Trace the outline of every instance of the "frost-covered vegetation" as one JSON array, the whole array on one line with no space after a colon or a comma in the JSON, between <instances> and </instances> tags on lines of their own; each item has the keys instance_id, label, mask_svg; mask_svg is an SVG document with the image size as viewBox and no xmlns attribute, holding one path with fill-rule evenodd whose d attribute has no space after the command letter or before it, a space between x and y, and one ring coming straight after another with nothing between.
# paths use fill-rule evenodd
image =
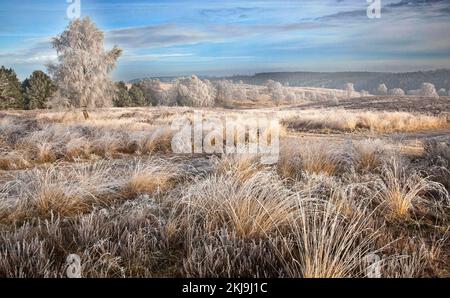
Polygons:
<instances>
[{"instance_id":1,"label":"frost-covered vegetation","mask_svg":"<svg viewBox=\"0 0 450 298\"><path fill-rule=\"evenodd\" d=\"M83 277L174 277L366 277L365 257L376 254L382 257L381 274L386 277L448 276L448 264L440 258L448 253L446 228L448 224L450 161L450 142L441 141L415 143L419 150L411 156L405 144L386 137L358 137L351 141L329 138L299 138L295 134L300 125L340 125L353 114L340 111L318 113L278 110L277 117L286 121L287 131L281 135L281 150L278 163L270 166L261 164L256 155L174 155L171 151L171 121L182 114L189 118L194 109L178 107L107 109L93 111L87 120L78 112L5 112L0 115L0 277L65 277L67 255L74 252L81 256ZM384 122L420 116L383 113L372 115L368 112L357 117L371 117L375 133L379 124L385 134ZM244 119L256 111L227 110L222 113ZM309 115L307 124L297 122ZM206 114L212 112L207 108L198 110ZM419 123L432 120L416 118ZM299 120L291 117L298 113Z\"/></svg>"}]
</instances>

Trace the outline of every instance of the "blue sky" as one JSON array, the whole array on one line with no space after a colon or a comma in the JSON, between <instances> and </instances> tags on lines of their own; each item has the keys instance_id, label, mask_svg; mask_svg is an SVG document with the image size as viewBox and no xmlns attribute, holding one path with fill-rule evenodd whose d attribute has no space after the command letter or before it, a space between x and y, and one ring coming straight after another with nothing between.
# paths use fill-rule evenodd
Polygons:
<instances>
[{"instance_id":1,"label":"blue sky","mask_svg":"<svg viewBox=\"0 0 450 298\"><path fill-rule=\"evenodd\" d=\"M105 33L107 47L117 44L124 52L113 75L116 80L127 80L148 76L164 76L197 74L213 75L249 74L265 71L407 71L450 68L450 0L382 0L382 13L380 19L370 19L366 16L367 0L212 0L202 1L162 0L154 1L132 0L81 0L81 16L90 16ZM51 38L64 30L68 23L66 12L68 5L66 0L22 0L18 1L0 0L0 65L14 68L22 80L36 69L45 70L45 64L55 59L55 54L50 45Z\"/></svg>"}]
</instances>

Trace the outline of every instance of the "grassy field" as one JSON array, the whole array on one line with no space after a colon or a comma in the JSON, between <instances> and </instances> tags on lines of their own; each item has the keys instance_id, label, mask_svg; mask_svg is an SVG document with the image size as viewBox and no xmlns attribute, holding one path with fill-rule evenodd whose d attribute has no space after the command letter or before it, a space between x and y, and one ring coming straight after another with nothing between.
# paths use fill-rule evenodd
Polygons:
<instances>
[{"instance_id":1,"label":"grassy field","mask_svg":"<svg viewBox=\"0 0 450 298\"><path fill-rule=\"evenodd\" d=\"M0 277L66 277L66 256L77 253L82 259L82 277L367 277L369 257L376 256L382 277L450 277L449 207L450 175L450 151L449 98L433 99L406 97L396 98L367 97L345 100L322 100L276 106L272 104L243 104L233 109L170 107L103 109L91 112L89 120L84 120L81 111L0 111ZM265 165L254 155L174 154L171 149L172 131L169 124L181 115L191 118L194 112L225 115L239 119L263 115L279 119L283 127L280 136L280 156L277 164Z\"/></svg>"}]
</instances>

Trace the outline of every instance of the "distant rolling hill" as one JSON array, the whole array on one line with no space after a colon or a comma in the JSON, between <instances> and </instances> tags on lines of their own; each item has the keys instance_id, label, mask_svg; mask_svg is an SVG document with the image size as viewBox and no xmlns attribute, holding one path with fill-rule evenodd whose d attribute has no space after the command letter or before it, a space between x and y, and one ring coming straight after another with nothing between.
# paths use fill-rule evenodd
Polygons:
<instances>
[{"instance_id":1,"label":"distant rolling hill","mask_svg":"<svg viewBox=\"0 0 450 298\"><path fill-rule=\"evenodd\" d=\"M437 89L444 88L447 90L450 88L450 69L421 72L395 73L369 72L337 72L333 73L315 72L290 72L268 73L259 73L252 76L234 76L229 78L235 81L241 81L251 84L262 84L270 79L286 84L287 82L290 86L309 87L319 87L340 89L348 82L353 83L356 90L365 90L374 92L380 83L385 83L388 88L401 88L405 90L419 89L423 82L429 82L434 84Z\"/></svg>"},{"instance_id":2,"label":"distant rolling hill","mask_svg":"<svg viewBox=\"0 0 450 298\"><path fill-rule=\"evenodd\" d=\"M353 83L356 90L366 90L371 92L375 92L379 84L384 83L389 89L394 88L401 88L405 90L419 89L423 82L429 82L435 85L436 89L444 88L450 90L450 69L438 69L440 70L398 73L378 72L276 72L258 73L254 75L238 75L227 77L199 77L214 80L227 79L236 82L242 81L247 84L262 85L268 80L274 80L293 87L317 87L339 89L343 88L346 83ZM167 82L176 78L174 77L160 77L161 81ZM131 83L139 81L143 79L130 80Z\"/></svg>"}]
</instances>

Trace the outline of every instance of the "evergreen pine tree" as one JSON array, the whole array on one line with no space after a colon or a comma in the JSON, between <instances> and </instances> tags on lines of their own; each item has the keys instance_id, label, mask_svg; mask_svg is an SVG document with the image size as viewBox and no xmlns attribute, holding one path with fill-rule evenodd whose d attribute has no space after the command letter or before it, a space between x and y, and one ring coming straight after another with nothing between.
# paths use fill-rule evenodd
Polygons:
<instances>
[{"instance_id":1,"label":"evergreen pine tree","mask_svg":"<svg viewBox=\"0 0 450 298\"><path fill-rule=\"evenodd\" d=\"M131 98L131 99L133 106L139 107L146 106L148 105L145 98L143 90L137 85L135 84L133 84L129 91L129 95Z\"/></svg>"},{"instance_id":2,"label":"evergreen pine tree","mask_svg":"<svg viewBox=\"0 0 450 298\"><path fill-rule=\"evenodd\" d=\"M124 82L123 83L122 81L115 84L116 86L116 92L113 101L113 103L115 107L128 107L132 106L132 100L129 94L127 87Z\"/></svg>"},{"instance_id":3,"label":"evergreen pine tree","mask_svg":"<svg viewBox=\"0 0 450 298\"><path fill-rule=\"evenodd\" d=\"M30 77L24 81L23 85L24 95L24 99L25 107L29 109L42 109L47 107L47 103L57 89L48 75L41 71L34 71Z\"/></svg>"},{"instance_id":4,"label":"evergreen pine tree","mask_svg":"<svg viewBox=\"0 0 450 298\"><path fill-rule=\"evenodd\" d=\"M17 77L15 72L11 69L6 69L3 65L0 69L0 109L23 109L24 105L23 104L23 98L21 85Z\"/></svg>"}]
</instances>

